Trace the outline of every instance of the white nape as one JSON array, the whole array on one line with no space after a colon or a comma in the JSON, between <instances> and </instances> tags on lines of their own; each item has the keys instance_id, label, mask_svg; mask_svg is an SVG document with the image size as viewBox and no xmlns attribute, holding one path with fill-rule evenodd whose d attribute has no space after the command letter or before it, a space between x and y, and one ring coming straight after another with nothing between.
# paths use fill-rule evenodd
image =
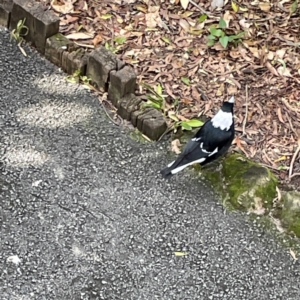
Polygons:
<instances>
[{"instance_id":1,"label":"white nape","mask_svg":"<svg viewBox=\"0 0 300 300\"><path fill-rule=\"evenodd\" d=\"M213 127L218 128L219 128L222 130L229 130L229 129L232 124L233 120L233 116L231 112L224 112L221 108L218 112L211 120Z\"/></svg>"},{"instance_id":2,"label":"white nape","mask_svg":"<svg viewBox=\"0 0 300 300\"><path fill-rule=\"evenodd\" d=\"M234 96L233 96L227 101L230 103L234 103L235 101Z\"/></svg>"}]
</instances>

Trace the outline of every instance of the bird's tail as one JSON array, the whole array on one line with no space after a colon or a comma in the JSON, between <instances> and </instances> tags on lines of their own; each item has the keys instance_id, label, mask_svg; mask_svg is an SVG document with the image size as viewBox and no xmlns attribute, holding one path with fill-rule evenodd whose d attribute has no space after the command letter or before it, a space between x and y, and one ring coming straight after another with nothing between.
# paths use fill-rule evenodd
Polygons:
<instances>
[{"instance_id":1,"label":"bird's tail","mask_svg":"<svg viewBox=\"0 0 300 300\"><path fill-rule=\"evenodd\" d=\"M160 172L162 176L162 177L167 179L173 177L171 176L175 175L170 172L174 169L171 167L167 167L162 170Z\"/></svg>"},{"instance_id":2,"label":"bird's tail","mask_svg":"<svg viewBox=\"0 0 300 300\"><path fill-rule=\"evenodd\" d=\"M184 157L179 156L176 161L171 162L167 167L160 171L161 175L165 178L169 178L184 169L188 166L194 163L192 162L187 162L184 158Z\"/></svg>"}]
</instances>

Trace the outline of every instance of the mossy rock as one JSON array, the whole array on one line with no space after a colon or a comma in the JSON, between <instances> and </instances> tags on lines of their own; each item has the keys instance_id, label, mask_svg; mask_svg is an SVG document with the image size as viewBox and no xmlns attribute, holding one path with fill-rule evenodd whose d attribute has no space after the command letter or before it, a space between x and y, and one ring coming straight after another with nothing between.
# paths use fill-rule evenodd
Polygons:
<instances>
[{"instance_id":1,"label":"mossy rock","mask_svg":"<svg viewBox=\"0 0 300 300\"><path fill-rule=\"evenodd\" d=\"M294 232L299 238L300 236L300 193L295 191L293 192L288 192L284 194L282 198L283 206L282 210L280 214L280 218L283 226L288 229L288 230Z\"/></svg>"},{"instance_id":2,"label":"mossy rock","mask_svg":"<svg viewBox=\"0 0 300 300\"><path fill-rule=\"evenodd\" d=\"M209 180L217 191L224 197L227 195L227 201L231 204L232 208L262 214L267 209L271 208L273 200L276 195L277 178L266 168L247 159L238 153L225 158L219 166L214 165L210 165L201 169L202 174Z\"/></svg>"},{"instance_id":3,"label":"mossy rock","mask_svg":"<svg viewBox=\"0 0 300 300\"><path fill-rule=\"evenodd\" d=\"M230 201L235 208L237 208L248 211L260 209L262 205L263 208L271 208L274 199L276 195L277 180L270 170L245 158L239 154L232 154L230 157L223 161L223 173L230 199Z\"/></svg>"}]
</instances>

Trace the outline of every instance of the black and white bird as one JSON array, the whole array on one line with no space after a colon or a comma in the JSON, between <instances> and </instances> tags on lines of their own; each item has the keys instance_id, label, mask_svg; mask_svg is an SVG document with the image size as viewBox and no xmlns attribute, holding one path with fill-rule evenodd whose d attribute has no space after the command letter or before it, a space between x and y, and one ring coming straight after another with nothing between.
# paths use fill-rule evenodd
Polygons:
<instances>
[{"instance_id":1,"label":"black and white bird","mask_svg":"<svg viewBox=\"0 0 300 300\"><path fill-rule=\"evenodd\" d=\"M226 153L230 146L234 138L234 119L233 115L234 97L233 95L227 102L223 102L222 106L215 116L204 124L192 139L188 142L183 151L176 160L170 163L165 169L161 170L161 173L164 178L168 178L189 166L196 163L200 163L200 165L204 165L212 161Z\"/></svg>"}]
</instances>

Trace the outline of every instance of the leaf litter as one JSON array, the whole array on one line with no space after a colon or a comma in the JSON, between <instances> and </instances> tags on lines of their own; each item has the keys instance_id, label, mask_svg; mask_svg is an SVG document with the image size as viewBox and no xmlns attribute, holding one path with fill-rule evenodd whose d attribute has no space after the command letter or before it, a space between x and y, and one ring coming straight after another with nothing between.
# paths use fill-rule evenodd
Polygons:
<instances>
[{"instance_id":1,"label":"leaf litter","mask_svg":"<svg viewBox=\"0 0 300 300\"><path fill-rule=\"evenodd\" d=\"M234 94L236 98L235 111L236 137L233 147L235 151L243 152L246 156L272 168L282 182L287 182L300 191L300 159L298 154L291 165L291 160L297 148L298 132L300 128L300 40L299 36L300 8L298 1L283 0L279 1L215 1L211 7L211 1L173 0L150 1L94 0L39 0L61 18L60 32L80 40L80 44L87 52L102 45L107 45L124 61L135 69L140 86L138 92L143 95L147 93L143 83L156 88L158 82L163 88L167 107L173 107L179 120L188 120L200 117L199 113L212 117L224 99ZM208 47L208 42L210 38L214 41ZM249 89L246 98L246 85ZM288 175L291 167L293 174ZM210 36L211 32L218 36Z\"/></svg>"}]
</instances>

